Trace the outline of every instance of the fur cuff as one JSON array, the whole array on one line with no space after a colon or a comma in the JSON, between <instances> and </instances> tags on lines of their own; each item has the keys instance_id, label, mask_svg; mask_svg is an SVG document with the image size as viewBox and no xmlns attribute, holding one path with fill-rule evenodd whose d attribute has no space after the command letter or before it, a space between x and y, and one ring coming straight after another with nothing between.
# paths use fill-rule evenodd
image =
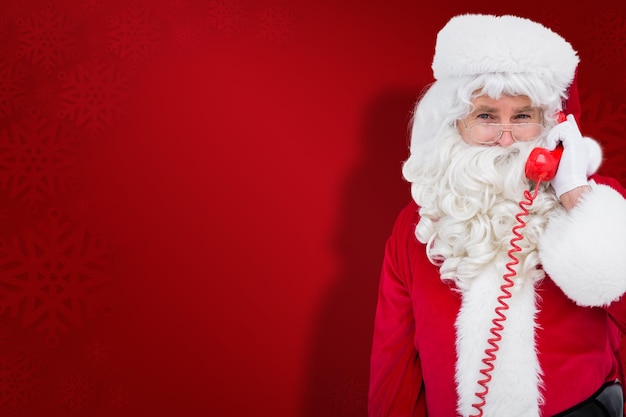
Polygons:
<instances>
[{"instance_id":1,"label":"fur cuff","mask_svg":"<svg viewBox=\"0 0 626 417\"><path fill-rule=\"evenodd\" d=\"M589 156L588 162L587 173L586 171L587 176L591 176L592 174L596 173L600 166L602 162L603 158L603 152L601 147L599 143L594 139L590 137L583 137L585 144L587 148L587 152Z\"/></svg>"},{"instance_id":2,"label":"fur cuff","mask_svg":"<svg viewBox=\"0 0 626 417\"><path fill-rule=\"evenodd\" d=\"M581 306L606 306L621 297L626 291L626 201L619 193L608 186L590 183L592 190L585 194L577 206L568 213L552 219L539 243L540 255L544 270L569 298Z\"/></svg>"}]
</instances>

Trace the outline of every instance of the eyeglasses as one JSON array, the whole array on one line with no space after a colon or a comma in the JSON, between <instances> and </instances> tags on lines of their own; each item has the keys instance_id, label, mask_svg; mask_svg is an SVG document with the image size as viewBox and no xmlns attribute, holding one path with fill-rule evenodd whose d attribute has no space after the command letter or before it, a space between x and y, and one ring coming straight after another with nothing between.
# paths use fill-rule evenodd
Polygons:
<instances>
[{"instance_id":1,"label":"eyeglasses","mask_svg":"<svg viewBox=\"0 0 626 417\"><path fill-rule=\"evenodd\" d=\"M507 124L493 123L478 123L468 127L464 120L460 120L464 126L468 136L472 142L483 144L492 144L499 141L504 131L510 132L512 137L515 142L524 142L531 141L539 137L545 128L542 124L536 123L511 123Z\"/></svg>"}]
</instances>

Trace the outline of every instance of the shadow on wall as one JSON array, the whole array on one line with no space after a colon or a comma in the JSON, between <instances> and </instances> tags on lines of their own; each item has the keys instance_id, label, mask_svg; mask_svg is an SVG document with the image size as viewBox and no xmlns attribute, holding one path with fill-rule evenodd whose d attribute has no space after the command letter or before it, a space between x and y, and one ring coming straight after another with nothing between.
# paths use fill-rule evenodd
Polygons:
<instances>
[{"instance_id":1,"label":"shadow on wall","mask_svg":"<svg viewBox=\"0 0 626 417\"><path fill-rule=\"evenodd\" d=\"M401 164L408 156L408 128L412 110L420 89L407 88L382 93L372 104L364 116L362 137L364 156L347 179L334 244L340 263L340 269L321 306L315 327L303 406L302 417L362 417L366 415L367 393L369 378L369 358L378 284L385 243L397 214L410 198L409 186L401 176Z\"/></svg>"}]
</instances>

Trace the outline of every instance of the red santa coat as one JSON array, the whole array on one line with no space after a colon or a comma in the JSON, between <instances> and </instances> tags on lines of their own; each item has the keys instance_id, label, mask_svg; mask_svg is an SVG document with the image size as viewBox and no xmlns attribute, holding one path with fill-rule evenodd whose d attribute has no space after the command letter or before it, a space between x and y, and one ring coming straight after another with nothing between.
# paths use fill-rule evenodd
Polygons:
<instances>
[{"instance_id":1,"label":"red santa coat","mask_svg":"<svg viewBox=\"0 0 626 417\"><path fill-rule=\"evenodd\" d=\"M614 180L594 175L595 186L588 197L562 223L548 228L544 244L547 248L541 257L544 268L550 275L535 285L537 305L535 343L541 374L540 390L543 400L540 409L540 416L553 416L587 399L604 383L621 377L620 329L626 329L626 297L620 297L626 289L626 218L626 190ZM456 417L458 397L455 376L457 361L455 325L463 296L441 280L437 268L427 260L424 245L415 238L414 231L419 219L416 203L409 203L399 215L387 243L382 267L371 357L369 401L369 417L407 417L411 416ZM585 257L577 251L590 252L589 248L574 249L578 241L572 237L581 233L585 241L601 250L609 252L607 271L597 269L597 262L577 266L576 259ZM549 273L557 268L565 269L568 275ZM571 263L576 270L570 273L564 264ZM556 241L561 248L553 249Z\"/></svg>"}]
</instances>

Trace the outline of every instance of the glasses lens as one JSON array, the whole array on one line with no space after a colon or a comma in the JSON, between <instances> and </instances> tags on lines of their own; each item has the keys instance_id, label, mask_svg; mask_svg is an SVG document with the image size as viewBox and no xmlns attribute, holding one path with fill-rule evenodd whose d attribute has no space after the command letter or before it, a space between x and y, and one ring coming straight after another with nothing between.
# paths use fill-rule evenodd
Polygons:
<instances>
[{"instance_id":1,"label":"glasses lens","mask_svg":"<svg viewBox=\"0 0 626 417\"><path fill-rule=\"evenodd\" d=\"M529 141L534 139L538 137L541 133L543 129L542 125L535 123L524 123L512 125L511 130L512 135L515 141Z\"/></svg>"},{"instance_id":2,"label":"glasses lens","mask_svg":"<svg viewBox=\"0 0 626 417\"><path fill-rule=\"evenodd\" d=\"M479 123L469 128L469 135L471 140L478 143L492 143L497 141L500 137L500 133L502 130L502 126L498 124Z\"/></svg>"},{"instance_id":3,"label":"glasses lens","mask_svg":"<svg viewBox=\"0 0 626 417\"><path fill-rule=\"evenodd\" d=\"M471 140L477 143L486 143L484 144L494 143L498 141L504 131L508 131L512 134L514 141L529 141L539 137L543 130L543 125L536 123L500 124L486 123L479 123L468 128L468 132Z\"/></svg>"}]
</instances>

